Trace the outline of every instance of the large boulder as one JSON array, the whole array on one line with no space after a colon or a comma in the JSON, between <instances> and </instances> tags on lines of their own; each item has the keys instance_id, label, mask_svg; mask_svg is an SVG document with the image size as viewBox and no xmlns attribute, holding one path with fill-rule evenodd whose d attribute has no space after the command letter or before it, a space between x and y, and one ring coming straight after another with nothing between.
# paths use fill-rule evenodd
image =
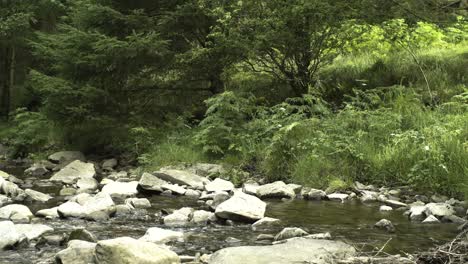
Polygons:
<instances>
[{"instance_id":1,"label":"large boulder","mask_svg":"<svg viewBox=\"0 0 468 264\"><path fill-rule=\"evenodd\" d=\"M78 240L72 240L68 242L68 247L65 249L57 253L55 257L57 263L61 263L66 264L66 263L75 264L85 264L94 263L94 254L96 243L86 241Z\"/></svg>"},{"instance_id":2,"label":"large boulder","mask_svg":"<svg viewBox=\"0 0 468 264\"><path fill-rule=\"evenodd\" d=\"M49 160L55 163L61 163L61 164L65 163L69 163L76 160L84 161L86 160L84 154L78 151L60 151L62 152L58 152L54 153L48 157Z\"/></svg>"},{"instance_id":3,"label":"large boulder","mask_svg":"<svg viewBox=\"0 0 468 264\"><path fill-rule=\"evenodd\" d=\"M233 264L244 263L267 264L288 264L303 263L326 264L338 263L335 261L355 256L356 250L351 246L339 241L323 240L300 238L294 238L285 243L268 246L252 246L232 247L223 249L216 252L211 256L208 262L210 264Z\"/></svg>"},{"instance_id":4,"label":"large boulder","mask_svg":"<svg viewBox=\"0 0 468 264\"><path fill-rule=\"evenodd\" d=\"M102 189L102 193L105 193L110 195L113 197L129 197L134 196L139 193L137 189L138 183L137 181L133 181L131 182L112 182L108 184L105 185Z\"/></svg>"},{"instance_id":5,"label":"large boulder","mask_svg":"<svg viewBox=\"0 0 468 264\"><path fill-rule=\"evenodd\" d=\"M170 250L149 242L136 240L128 237L119 238L101 241L98 242L95 249L95 264L129 264L133 263L146 264L177 264L181 262L177 254Z\"/></svg>"},{"instance_id":6,"label":"large boulder","mask_svg":"<svg viewBox=\"0 0 468 264\"><path fill-rule=\"evenodd\" d=\"M94 178L96 174L94 164L90 163L86 163L79 160L75 160L53 175L50 179L51 181L60 182L67 184L73 184L80 179L85 178Z\"/></svg>"},{"instance_id":7,"label":"large boulder","mask_svg":"<svg viewBox=\"0 0 468 264\"><path fill-rule=\"evenodd\" d=\"M422 221L424 220L426 216L425 212L426 210L426 206L422 206L418 205L416 206L412 206L409 210L409 217L411 221Z\"/></svg>"},{"instance_id":8,"label":"large boulder","mask_svg":"<svg viewBox=\"0 0 468 264\"><path fill-rule=\"evenodd\" d=\"M260 219L264 217L265 212L266 208L266 203L262 201L257 197L240 192L236 192L233 197L224 202L217 206L215 213L217 217L238 221L244 221L253 222Z\"/></svg>"},{"instance_id":9,"label":"large boulder","mask_svg":"<svg viewBox=\"0 0 468 264\"><path fill-rule=\"evenodd\" d=\"M162 244L173 241L183 240L184 234L181 232L174 231L160 228L156 227L152 227L147 230L144 236L139 239L140 240L153 243Z\"/></svg>"},{"instance_id":10,"label":"large boulder","mask_svg":"<svg viewBox=\"0 0 468 264\"><path fill-rule=\"evenodd\" d=\"M27 237L18 232L17 231L13 222L9 221L0 221L0 250L8 248L13 247Z\"/></svg>"},{"instance_id":11,"label":"large boulder","mask_svg":"<svg viewBox=\"0 0 468 264\"><path fill-rule=\"evenodd\" d=\"M34 240L38 238L47 233L53 232L54 230L53 228L46 225L38 224L16 224L14 227L18 233L24 235L29 241Z\"/></svg>"},{"instance_id":12,"label":"large boulder","mask_svg":"<svg viewBox=\"0 0 468 264\"><path fill-rule=\"evenodd\" d=\"M295 193L293 189L285 184L285 183L281 181L277 181L272 183L260 186L257 190L257 196L261 198L293 198L295 197Z\"/></svg>"},{"instance_id":13,"label":"large boulder","mask_svg":"<svg viewBox=\"0 0 468 264\"><path fill-rule=\"evenodd\" d=\"M432 215L436 217L441 217L453 215L455 212L452 206L448 204L444 203L430 203L425 206L426 207L425 214L428 216Z\"/></svg>"},{"instance_id":14,"label":"large boulder","mask_svg":"<svg viewBox=\"0 0 468 264\"><path fill-rule=\"evenodd\" d=\"M185 185L189 186L193 188L202 190L205 184L209 183L208 179L187 171L171 169L162 169L154 173L154 175L161 179L169 182L174 184Z\"/></svg>"},{"instance_id":15,"label":"large boulder","mask_svg":"<svg viewBox=\"0 0 468 264\"><path fill-rule=\"evenodd\" d=\"M143 173L143 174L140 179L139 184L139 188L140 188L147 191L161 192L163 191L162 186L169 183L149 173Z\"/></svg>"},{"instance_id":16,"label":"large boulder","mask_svg":"<svg viewBox=\"0 0 468 264\"><path fill-rule=\"evenodd\" d=\"M233 190L234 188L234 184L231 182L220 178L216 178L215 180L205 185L205 190L208 192L216 192L225 191L229 192Z\"/></svg>"},{"instance_id":17,"label":"large boulder","mask_svg":"<svg viewBox=\"0 0 468 264\"><path fill-rule=\"evenodd\" d=\"M24 205L16 204L13 204L0 208L0 219L3 219L10 220L16 223L29 223L33 216L33 215L28 207Z\"/></svg>"}]
</instances>

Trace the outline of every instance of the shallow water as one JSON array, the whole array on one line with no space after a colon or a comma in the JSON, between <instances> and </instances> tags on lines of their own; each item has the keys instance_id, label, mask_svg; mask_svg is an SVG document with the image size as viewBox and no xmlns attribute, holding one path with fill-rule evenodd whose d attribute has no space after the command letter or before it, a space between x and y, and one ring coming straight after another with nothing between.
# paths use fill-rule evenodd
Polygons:
<instances>
[{"instance_id":1,"label":"shallow water","mask_svg":"<svg viewBox=\"0 0 468 264\"><path fill-rule=\"evenodd\" d=\"M410 222L404 215L402 211L379 212L379 204L363 204L357 201L343 203L328 201L321 202L298 200L287 201L269 200L266 215L270 217L281 219L284 227L300 227L311 233L330 232L334 238L354 245L357 249L368 252L377 250L387 243L384 252L395 254L414 253L448 241L456 235L456 225L448 224L442 224L430 225ZM154 215L162 209L177 209L183 207L199 207L195 200L183 197L149 196L153 208L146 210L138 210L136 214L131 216L111 218L108 222L100 223L74 219L62 219L52 220L38 219L34 222L45 224L54 228L56 234L68 233L75 228L84 227L96 235L99 240L124 236L139 238L151 227L164 227ZM258 235L263 233L276 234L281 228L253 232L248 224L237 224L233 226L212 225L197 227L171 228L187 234L186 242L173 244L173 250L182 255L193 255L197 253L210 253L225 247L244 245L257 245L255 240ZM36 263L52 257L63 248L47 246L39 249L32 247L17 250L0 252L0 263ZM374 223L383 218L391 220L396 228L396 233L390 234L373 228ZM54 199L46 203L33 203L27 204L33 213L41 209L53 207L60 203L61 199ZM39 181L40 186L34 185L32 189L56 195L60 188L56 186L46 185ZM225 241L227 237L233 237L242 241L235 244L230 244ZM9 172L19 175L19 168Z\"/></svg>"}]
</instances>

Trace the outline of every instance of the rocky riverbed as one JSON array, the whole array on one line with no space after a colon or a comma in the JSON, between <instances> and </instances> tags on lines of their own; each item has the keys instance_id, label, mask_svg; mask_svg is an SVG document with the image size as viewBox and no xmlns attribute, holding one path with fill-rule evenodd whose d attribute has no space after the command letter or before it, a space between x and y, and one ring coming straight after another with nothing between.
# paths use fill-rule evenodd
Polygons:
<instances>
[{"instance_id":1,"label":"rocky riverbed","mask_svg":"<svg viewBox=\"0 0 468 264\"><path fill-rule=\"evenodd\" d=\"M238 187L223 178L225 172L222 166L211 164L197 164L190 166L164 168L155 172L143 172L121 165L115 158L97 162L88 160L82 153L67 151L52 154L47 160L23 167L18 164L11 166L5 163L0 174L0 251L0 263L262 263L366 263L366 256L375 256L379 253L405 256L409 258L393 257L373 260L379 263L412 263L411 254L445 243L457 234L459 226L466 224L468 202L436 195L428 196L418 195L406 188L381 188L356 183L352 189L335 192L279 182L261 185L251 180Z\"/></svg>"}]
</instances>

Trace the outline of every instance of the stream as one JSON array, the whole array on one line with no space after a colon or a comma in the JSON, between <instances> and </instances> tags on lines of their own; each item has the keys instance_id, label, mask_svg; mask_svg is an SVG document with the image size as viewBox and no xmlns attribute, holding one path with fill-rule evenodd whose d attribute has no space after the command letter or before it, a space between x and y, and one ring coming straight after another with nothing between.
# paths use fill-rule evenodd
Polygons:
<instances>
[{"instance_id":1,"label":"stream","mask_svg":"<svg viewBox=\"0 0 468 264\"><path fill-rule=\"evenodd\" d=\"M358 201L350 201L343 203L331 201L309 201L296 199L291 201L271 200L266 200L267 204L266 216L277 218L282 221L282 226L260 231L252 231L250 225L237 223L233 226L211 224L206 226L173 228L170 229L184 232L186 236L185 242L178 242L171 244L174 251L180 255L194 255L198 253L211 253L224 247L247 245L259 245L255 238L260 234L276 234L284 227L299 227L312 234L317 233L330 232L333 238L349 243L364 252L378 251L387 242L384 251L391 254L415 253L446 242L452 239L457 233L457 224L426 224L410 222L401 210L396 210L389 212L379 212L379 204L364 204ZM143 236L148 228L153 227L168 228L161 224L155 215L163 209L178 209L182 207L201 208L196 199L180 196L139 196L149 198L152 207L146 210L140 209L131 215L115 217L106 222L95 222L78 219L60 219L48 220L41 218L35 218L31 223L39 223L51 226L55 229L54 234L70 233L75 227L83 227L91 232L100 240L124 236L136 238ZM36 263L52 258L59 251L63 249L65 245L61 247L56 246L30 247L0 252L0 263ZM58 197L61 186L52 184L44 180L33 181L32 189ZM33 213L39 210L53 207L63 202L63 198L55 198L45 203L26 203ZM390 219L396 227L396 233L389 233L373 228L374 224L382 218ZM22 179L24 168L5 168L4 170ZM240 242L231 243L226 241L228 237L237 238Z\"/></svg>"}]
</instances>

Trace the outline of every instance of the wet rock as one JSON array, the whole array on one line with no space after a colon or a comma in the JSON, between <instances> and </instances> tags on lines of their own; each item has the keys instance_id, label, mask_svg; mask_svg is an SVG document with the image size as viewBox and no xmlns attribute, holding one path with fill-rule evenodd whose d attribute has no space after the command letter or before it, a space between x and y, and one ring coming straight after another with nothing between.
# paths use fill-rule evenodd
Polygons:
<instances>
[{"instance_id":1,"label":"wet rock","mask_svg":"<svg viewBox=\"0 0 468 264\"><path fill-rule=\"evenodd\" d=\"M294 192L296 195L300 194L303 187L301 186L303 185L293 184L287 184L287 187L294 191Z\"/></svg>"},{"instance_id":2,"label":"wet rock","mask_svg":"<svg viewBox=\"0 0 468 264\"><path fill-rule=\"evenodd\" d=\"M193 173L201 176L211 178L214 176L219 176L225 173L225 170L222 165L205 163L198 163L194 165L189 169L193 172Z\"/></svg>"},{"instance_id":3,"label":"wet rock","mask_svg":"<svg viewBox=\"0 0 468 264\"><path fill-rule=\"evenodd\" d=\"M182 232L179 232L160 228L156 227L152 227L147 230L144 236L139 239L139 240L158 244L164 244L173 241L183 241L184 235Z\"/></svg>"},{"instance_id":4,"label":"wet rock","mask_svg":"<svg viewBox=\"0 0 468 264\"><path fill-rule=\"evenodd\" d=\"M259 184L253 181L249 181L245 183L244 182L242 191L247 194L256 196L259 188L260 187Z\"/></svg>"},{"instance_id":5,"label":"wet rock","mask_svg":"<svg viewBox=\"0 0 468 264\"><path fill-rule=\"evenodd\" d=\"M380 205L379 211L384 212L394 211L393 210L393 208L389 206L382 205L381 207Z\"/></svg>"},{"instance_id":6,"label":"wet rock","mask_svg":"<svg viewBox=\"0 0 468 264\"><path fill-rule=\"evenodd\" d=\"M230 244L234 244L242 242L242 241L236 238L232 237L229 237L225 239L225 242Z\"/></svg>"},{"instance_id":7,"label":"wet rock","mask_svg":"<svg viewBox=\"0 0 468 264\"><path fill-rule=\"evenodd\" d=\"M33 216L33 215L29 209L29 208L24 205L16 204L11 204L0 208L0 219L4 219L13 221L15 223L29 223Z\"/></svg>"},{"instance_id":8,"label":"wet rock","mask_svg":"<svg viewBox=\"0 0 468 264\"><path fill-rule=\"evenodd\" d=\"M440 222L435 216L431 215L429 215L426 219L421 222L424 223L440 223Z\"/></svg>"},{"instance_id":9,"label":"wet rock","mask_svg":"<svg viewBox=\"0 0 468 264\"><path fill-rule=\"evenodd\" d=\"M0 191L6 195L12 198L15 198L24 194L24 191L16 184L12 182L8 181L5 180L1 185L1 189Z\"/></svg>"},{"instance_id":10,"label":"wet rock","mask_svg":"<svg viewBox=\"0 0 468 264\"><path fill-rule=\"evenodd\" d=\"M390 206L399 207L408 207L408 204L398 201L389 199L385 199L387 200L382 201L386 204Z\"/></svg>"},{"instance_id":11,"label":"wet rock","mask_svg":"<svg viewBox=\"0 0 468 264\"><path fill-rule=\"evenodd\" d=\"M188 189L188 191L187 189L184 195L188 197L191 197L195 199L195 198L199 198L201 195L200 191Z\"/></svg>"},{"instance_id":12,"label":"wet rock","mask_svg":"<svg viewBox=\"0 0 468 264\"><path fill-rule=\"evenodd\" d=\"M84 178L94 178L96 175L94 164L90 163L86 163L79 160L75 160L53 175L49 180L56 182L61 182L67 184L73 184L78 180Z\"/></svg>"},{"instance_id":13,"label":"wet rock","mask_svg":"<svg viewBox=\"0 0 468 264\"><path fill-rule=\"evenodd\" d=\"M216 252L209 259L208 263L213 264L232 264L245 263L268 264L302 263L329 264L335 263L335 259L342 259L351 257L356 254L354 247L338 241L308 239L302 238L295 238L284 243L275 245L261 246L254 246L232 247L223 249Z\"/></svg>"},{"instance_id":14,"label":"wet rock","mask_svg":"<svg viewBox=\"0 0 468 264\"><path fill-rule=\"evenodd\" d=\"M177 195L184 195L186 191L186 189L185 188L175 184L165 184L161 186L163 190L167 190L171 191L172 194Z\"/></svg>"},{"instance_id":15,"label":"wet rock","mask_svg":"<svg viewBox=\"0 0 468 264\"><path fill-rule=\"evenodd\" d=\"M97 194L93 197L82 196L82 199L77 198L77 202L72 201L72 200L60 205L57 210L60 216L63 217L88 218L95 219L100 218L103 216L107 216L107 217L115 212L115 205L111 197L107 194L102 192Z\"/></svg>"},{"instance_id":16,"label":"wet rock","mask_svg":"<svg viewBox=\"0 0 468 264\"><path fill-rule=\"evenodd\" d=\"M379 229L382 229L387 231L388 232L395 232L395 228L392 223L392 222L386 219L382 219L373 226Z\"/></svg>"},{"instance_id":17,"label":"wet rock","mask_svg":"<svg viewBox=\"0 0 468 264\"><path fill-rule=\"evenodd\" d=\"M113 180L116 181L121 181L123 182L128 181L128 173L125 171L120 171L118 172L113 172L107 176L108 178Z\"/></svg>"},{"instance_id":18,"label":"wet rock","mask_svg":"<svg viewBox=\"0 0 468 264\"><path fill-rule=\"evenodd\" d=\"M67 248L57 253L55 257L57 263L84 264L94 263L94 254L96 243L78 240L70 240L68 244Z\"/></svg>"},{"instance_id":19,"label":"wet rock","mask_svg":"<svg viewBox=\"0 0 468 264\"><path fill-rule=\"evenodd\" d=\"M429 202L429 198L427 196L421 195L415 195L414 198L416 201L420 201L424 203L428 203Z\"/></svg>"},{"instance_id":20,"label":"wet rock","mask_svg":"<svg viewBox=\"0 0 468 264\"><path fill-rule=\"evenodd\" d=\"M94 243L97 242L96 236L87 230L83 228L79 228L74 230L69 234L68 241L77 240L85 241Z\"/></svg>"},{"instance_id":21,"label":"wet rock","mask_svg":"<svg viewBox=\"0 0 468 264\"><path fill-rule=\"evenodd\" d=\"M28 189L27 190L26 188L25 193L32 201L42 202L46 202L48 201L53 198L50 195L39 192L34 190Z\"/></svg>"},{"instance_id":22,"label":"wet rock","mask_svg":"<svg viewBox=\"0 0 468 264\"><path fill-rule=\"evenodd\" d=\"M132 206L128 204L124 204L120 205L116 205L116 216L121 216L130 214L135 208Z\"/></svg>"},{"instance_id":23,"label":"wet rock","mask_svg":"<svg viewBox=\"0 0 468 264\"><path fill-rule=\"evenodd\" d=\"M138 193L137 189L138 183L137 181L134 181L130 182L113 182L106 185L102 188L101 192L107 194L108 194L113 197L129 197L134 196Z\"/></svg>"},{"instance_id":24,"label":"wet rock","mask_svg":"<svg viewBox=\"0 0 468 264\"><path fill-rule=\"evenodd\" d=\"M337 264L415 264L414 260L412 260L408 258L401 257L400 255L394 255L396 256L380 257L355 257L342 260L338 260Z\"/></svg>"},{"instance_id":25,"label":"wet rock","mask_svg":"<svg viewBox=\"0 0 468 264\"><path fill-rule=\"evenodd\" d=\"M269 234L261 234L257 236L256 241L272 241L274 240L274 236Z\"/></svg>"},{"instance_id":26,"label":"wet rock","mask_svg":"<svg viewBox=\"0 0 468 264\"><path fill-rule=\"evenodd\" d=\"M258 188L257 191L257 196L261 198L294 198L296 193L283 182L282 181L278 181L272 183L263 185Z\"/></svg>"},{"instance_id":27,"label":"wet rock","mask_svg":"<svg viewBox=\"0 0 468 264\"><path fill-rule=\"evenodd\" d=\"M203 210L197 210L193 212L193 213L191 221L192 223L200 225L200 224L205 225L210 222L212 222L216 221L216 217L214 213L212 212L207 211Z\"/></svg>"},{"instance_id":28,"label":"wet rock","mask_svg":"<svg viewBox=\"0 0 468 264\"><path fill-rule=\"evenodd\" d=\"M332 239L332 237L330 233L328 232L324 233L322 233L312 234L304 236L305 238L316 239Z\"/></svg>"},{"instance_id":29,"label":"wet rock","mask_svg":"<svg viewBox=\"0 0 468 264\"><path fill-rule=\"evenodd\" d=\"M57 234L55 235L45 235L40 237L36 245L36 248L40 248L42 245L46 245L61 246L65 243L66 239L67 238L63 235Z\"/></svg>"},{"instance_id":30,"label":"wet rock","mask_svg":"<svg viewBox=\"0 0 468 264\"><path fill-rule=\"evenodd\" d=\"M4 180L8 179L10 175L7 173L1 170L0 171L0 184L2 179Z\"/></svg>"},{"instance_id":31,"label":"wet rock","mask_svg":"<svg viewBox=\"0 0 468 264\"><path fill-rule=\"evenodd\" d=\"M65 163L69 163L76 160L82 161L86 161L85 157L83 154L83 153L76 151L60 151L62 152L57 152L53 154L48 157L49 160L55 163L59 163L61 164Z\"/></svg>"},{"instance_id":32,"label":"wet rock","mask_svg":"<svg viewBox=\"0 0 468 264\"><path fill-rule=\"evenodd\" d=\"M208 206L214 210L216 210L217 206L218 206L222 203L228 200L231 197L225 192L218 192L220 193L216 193L213 198L213 202Z\"/></svg>"},{"instance_id":33,"label":"wet rock","mask_svg":"<svg viewBox=\"0 0 468 264\"><path fill-rule=\"evenodd\" d=\"M430 215L437 216L435 217L440 217L452 215L455 213L452 206L444 203L430 203L425 206L426 207L425 214L429 216Z\"/></svg>"},{"instance_id":34,"label":"wet rock","mask_svg":"<svg viewBox=\"0 0 468 264\"><path fill-rule=\"evenodd\" d=\"M65 187L66 188L62 188L59 193L60 196L72 196L76 194L77 192L77 190L73 188L69 188Z\"/></svg>"},{"instance_id":35,"label":"wet rock","mask_svg":"<svg viewBox=\"0 0 468 264\"><path fill-rule=\"evenodd\" d=\"M256 197L240 192L236 192L233 197L224 202L217 206L215 213L217 217L238 221L247 221L252 222L260 219L264 217L265 212L266 208L266 203L262 201Z\"/></svg>"},{"instance_id":36,"label":"wet rock","mask_svg":"<svg viewBox=\"0 0 468 264\"><path fill-rule=\"evenodd\" d=\"M362 196L360 198L361 202L365 203L368 202L374 202L378 200L378 194L377 192L369 191L361 191Z\"/></svg>"},{"instance_id":37,"label":"wet rock","mask_svg":"<svg viewBox=\"0 0 468 264\"><path fill-rule=\"evenodd\" d=\"M18 233L24 235L29 241L37 239L43 235L47 233L53 232L54 230L53 228L46 225L38 224L16 224L14 227Z\"/></svg>"},{"instance_id":38,"label":"wet rock","mask_svg":"<svg viewBox=\"0 0 468 264\"><path fill-rule=\"evenodd\" d=\"M26 239L26 237L20 233L18 233L13 222L9 221L0 221L0 250L13 247L22 241L22 240Z\"/></svg>"},{"instance_id":39,"label":"wet rock","mask_svg":"<svg viewBox=\"0 0 468 264\"><path fill-rule=\"evenodd\" d=\"M462 218L455 215L449 215L447 216L443 216L441 220L443 221L441 222L450 223L463 224L468 221Z\"/></svg>"},{"instance_id":40,"label":"wet rock","mask_svg":"<svg viewBox=\"0 0 468 264\"><path fill-rule=\"evenodd\" d=\"M25 170L24 174L30 176L34 177L38 177L46 175L49 171L46 167L45 165L38 163L34 163L32 166Z\"/></svg>"},{"instance_id":41,"label":"wet rock","mask_svg":"<svg viewBox=\"0 0 468 264\"><path fill-rule=\"evenodd\" d=\"M95 178L82 178L80 179L78 179L77 184L76 184L79 189L79 192L93 192L97 190L99 185Z\"/></svg>"},{"instance_id":42,"label":"wet rock","mask_svg":"<svg viewBox=\"0 0 468 264\"><path fill-rule=\"evenodd\" d=\"M140 188L147 191L162 192L162 185L169 183L159 178L154 175L145 172L142 176L139 181L139 188Z\"/></svg>"},{"instance_id":43,"label":"wet rock","mask_svg":"<svg viewBox=\"0 0 468 264\"><path fill-rule=\"evenodd\" d=\"M325 191L317 189L310 189L310 191L303 197L309 200L322 200L327 196L325 192Z\"/></svg>"},{"instance_id":44,"label":"wet rock","mask_svg":"<svg viewBox=\"0 0 468 264\"><path fill-rule=\"evenodd\" d=\"M43 217L51 219L56 218L60 217L59 216L57 209L59 207L53 207L55 208L45 209L44 209L37 211L35 215L38 217Z\"/></svg>"},{"instance_id":45,"label":"wet rock","mask_svg":"<svg viewBox=\"0 0 468 264\"><path fill-rule=\"evenodd\" d=\"M291 227L287 228L285 228L275 236L274 240L277 241L284 240L296 237L301 237L309 235L309 233L299 228Z\"/></svg>"},{"instance_id":46,"label":"wet rock","mask_svg":"<svg viewBox=\"0 0 468 264\"><path fill-rule=\"evenodd\" d=\"M208 192L217 192L224 191L229 192L233 190L234 188L234 184L231 182L220 178L216 178L215 180L205 185L205 190Z\"/></svg>"},{"instance_id":47,"label":"wet rock","mask_svg":"<svg viewBox=\"0 0 468 264\"><path fill-rule=\"evenodd\" d=\"M12 199L11 199L8 197L4 195L0 195L0 207L4 207L2 206L12 203Z\"/></svg>"},{"instance_id":48,"label":"wet rock","mask_svg":"<svg viewBox=\"0 0 468 264\"><path fill-rule=\"evenodd\" d=\"M129 204L133 207L139 209L144 209L151 208L151 205L150 201L146 198L128 198L130 199L126 199L125 202L127 204Z\"/></svg>"},{"instance_id":49,"label":"wet rock","mask_svg":"<svg viewBox=\"0 0 468 264\"><path fill-rule=\"evenodd\" d=\"M205 184L209 183L209 180L205 178L190 172L181 170L167 169L162 169L154 173L154 175L161 179L169 182L174 184L185 185L192 187L192 188L202 190Z\"/></svg>"},{"instance_id":50,"label":"wet rock","mask_svg":"<svg viewBox=\"0 0 468 264\"><path fill-rule=\"evenodd\" d=\"M449 199L447 196L439 195L436 194L431 196L431 201L434 203L443 203Z\"/></svg>"},{"instance_id":51,"label":"wet rock","mask_svg":"<svg viewBox=\"0 0 468 264\"><path fill-rule=\"evenodd\" d=\"M112 159L108 159L104 160L102 164L102 168L105 170L113 170L118 164L118 163L117 159L113 158Z\"/></svg>"},{"instance_id":52,"label":"wet rock","mask_svg":"<svg viewBox=\"0 0 468 264\"><path fill-rule=\"evenodd\" d=\"M412 206L409 211L409 217L411 221L422 221L424 220L426 216L425 211L426 211L426 207L424 206Z\"/></svg>"},{"instance_id":53,"label":"wet rock","mask_svg":"<svg viewBox=\"0 0 468 264\"><path fill-rule=\"evenodd\" d=\"M164 217L163 219L163 223L168 226L185 226L189 224L192 214L194 210L193 208L185 207L175 211L171 214Z\"/></svg>"},{"instance_id":54,"label":"wet rock","mask_svg":"<svg viewBox=\"0 0 468 264\"><path fill-rule=\"evenodd\" d=\"M254 231L264 229L268 229L272 227L276 227L280 225L281 225L281 221L279 219L267 217L265 217L261 219L252 224L252 226L251 226Z\"/></svg>"},{"instance_id":55,"label":"wet rock","mask_svg":"<svg viewBox=\"0 0 468 264\"><path fill-rule=\"evenodd\" d=\"M349 195L348 194L338 193L334 193L327 195L327 198L330 200L339 201L343 202L349 198Z\"/></svg>"},{"instance_id":56,"label":"wet rock","mask_svg":"<svg viewBox=\"0 0 468 264\"><path fill-rule=\"evenodd\" d=\"M130 263L159 264L173 264L180 263L180 260L177 254L170 250L159 246L153 243L137 240L127 237L119 238L101 241L98 242L95 249L95 259L98 264L126 264Z\"/></svg>"}]
</instances>

